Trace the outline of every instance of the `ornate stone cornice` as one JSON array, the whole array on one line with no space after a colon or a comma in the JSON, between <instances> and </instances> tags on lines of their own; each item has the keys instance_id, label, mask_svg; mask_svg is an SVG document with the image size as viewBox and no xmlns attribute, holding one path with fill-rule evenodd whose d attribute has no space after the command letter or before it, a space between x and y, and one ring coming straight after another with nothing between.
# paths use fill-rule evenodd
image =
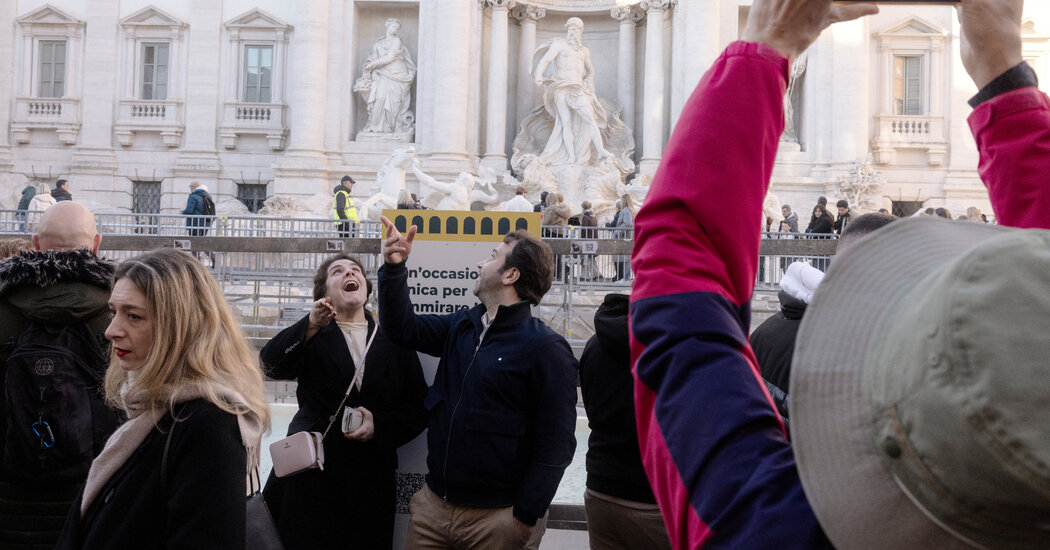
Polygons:
<instances>
[{"instance_id":1,"label":"ornate stone cornice","mask_svg":"<svg viewBox=\"0 0 1050 550\"><path fill-rule=\"evenodd\" d=\"M546 15L546 9L529 5L522 5L518 4L512 11L512 16L520 22L524 22L526 20L530 20L534 22L544 18Z\"/></svg>"},{"instance_id":2,"label":"ornate stone cornice","mask_svg":"<svg viewBox=\"0 0 1050 550\"><path fill-rule=\"evenodd\" d=\"M621 6L613 8L610 13L611 17L622 24L629 21L632 23L637 24L645 18L645 11L641 9L637 3L633 5Z\"/></svg>"},{"instance_id":3,"label":"ornate stone cornice","mask_svg":"<svg viewBox=\"0 0 1050 550\"><path fill-rule=\"evenodd\" d=\"M516 4L516 0L479 0L482 8L489 8L507 10L514 8Z\"/></svg>"},{"instance_id":4,"label":"ornate stone cornice","mask_svg":"<svg viewBox=\"0 0 1050 550\"><path fill-rule=\"evenodd\" d=\"M640 5L641 9L647 12L652 11L669 11L675 9L675 8L679 0L643 0Z\"/></svg>"}]
</instances>

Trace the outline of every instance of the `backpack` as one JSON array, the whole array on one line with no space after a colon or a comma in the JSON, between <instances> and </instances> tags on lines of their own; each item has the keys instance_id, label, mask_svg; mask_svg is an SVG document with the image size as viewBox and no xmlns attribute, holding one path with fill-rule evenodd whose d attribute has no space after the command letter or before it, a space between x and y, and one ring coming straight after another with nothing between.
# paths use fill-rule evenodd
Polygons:
<instances>
[{"instance_id":1,"label":"backpack","mask_svg":"<svg viewBox=\"0 0 1050 550\"><path fill-rule=\"evenodd\" d=\"M5 473L15 481L49 483L82 483L94 458L101 452L106 440L120 423L120 415L106 405L102 393L102 383L108 360L98 336L91 334L86 325L79 323L61 326L48 326L29 321L13 344L3 372L3 464Z\"/></svg>"},{"instance_id":2,"label":"backpack","mask_svg":"<svg viewBox=\"0 0 1050 550\"><path fill-rule=\"evenodd\" d=\"M203 193L203 214L209 216L214 216L216 213L215 204L210 194Z\"/></svg>"}]
</instances>

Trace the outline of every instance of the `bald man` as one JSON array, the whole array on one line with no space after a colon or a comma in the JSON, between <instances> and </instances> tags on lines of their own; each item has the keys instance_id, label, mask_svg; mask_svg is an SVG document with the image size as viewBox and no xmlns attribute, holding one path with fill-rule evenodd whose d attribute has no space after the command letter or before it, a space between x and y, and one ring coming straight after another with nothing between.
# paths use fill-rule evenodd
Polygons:
<instances>
[{"instance_id":1,"label":"bald man","mask_svg":"<svg viewBox=\"0 0 1050 550\"><path fill-rule=\"evenodd\" d=\"M35 250L0 262L0 361L5 376L0 377L0 395L9 396L0 406L0 533L0 548L46 548L54 544L91 463L119 422L119 416L103 403L99 386L108 363L109 346L103 335L111 317L108 306L114 264L97 256L101 240L92 214L84 205L64 200L46 210L32 239ZM36 384L45 388L46 399L38 403ZM24 419L28 410L40 418ZM67 350L66 354L49 350L57 348Z\"/></svg>"},{"instance_id":2,"label":"bald man","mask_svg":"<svg viewBox=\"0 0 1050 550\"><path fill-rule=\"evenodd\" d=\"M76 249L86 249L97 255L101 239L97 231L96 223L93 215L88 208L81 204L70 201L63 201L54 205L44 213L38 226L38 231L32 238L35 249L39 251L68 251Z\"/></svg>"}]
</instances>

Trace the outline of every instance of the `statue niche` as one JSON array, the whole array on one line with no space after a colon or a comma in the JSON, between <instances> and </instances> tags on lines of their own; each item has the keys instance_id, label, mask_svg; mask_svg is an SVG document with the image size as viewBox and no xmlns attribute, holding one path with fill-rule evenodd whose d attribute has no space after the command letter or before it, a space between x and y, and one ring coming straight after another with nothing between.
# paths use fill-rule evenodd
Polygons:
<instances>
[{"instance_id":1,"label":"statue niche","mask_svg":"<svg viewBox=\"0 0 1050 550\"><path fill-rule=\"evenodd\" d=\"M414 135L414 114L410 111L412 86L416 73L416 67L408 50L398 35L401 27L400 20L392 18L386 21L386 34L375 43L363 66L362 75L355 83L353 89L365 99L368 116L367 124L357 135L357 140L412 142Z\"/></svg>"},{"instance_id":2,"label":"statue niche","mask_svg":"<svg viewBox=\"0 0 1050 550\"><path fill-rule=\"evenodd\" d=\"M563 193L566 202L574 207L584 200L590 200L599 209L616 201L625 177L634 171L633 155L635 146L632 131L619 119L623 108L617 101L597 97L594 84L595 72L589 49L582 44L583 21L574 17L565 22L567 36L549 41L540 47L534 55L532 74L537 85L543 87L543 103L535 108L523 121L514 143L514 153L511 163L516 176L529 188Z\"/></svg>"}]
</instances>

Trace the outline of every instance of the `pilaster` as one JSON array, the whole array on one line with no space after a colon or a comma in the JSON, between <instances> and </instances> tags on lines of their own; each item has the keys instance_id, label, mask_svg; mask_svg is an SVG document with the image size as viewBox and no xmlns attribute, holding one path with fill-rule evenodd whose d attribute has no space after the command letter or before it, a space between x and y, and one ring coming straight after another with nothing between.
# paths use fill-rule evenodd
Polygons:
<instances>
[{"instance_id":1,"label":"pilaster","mask_svg":"<svg viewBox=\"0 0 1050 550\"><path fill-rule=\"evenodd\" d=\"M537 45L536 33L538 21L546 16L546 9L528 5L514 8L511 15L520 22L521 30L519 48L517 83L517 110L514 129L518 129L525 118L537 105L536 94L537 87L532 76L532 64Z\"/></svg>"},{"instance_id":2,"label":"pilaster","mask_svg":"<svg viewBox=\"0 0 1050 550\"><path fill-rule=\"evenodd\" d=\"M628 5L613 8L610 14L613 19L619 22L619 43L617 91L618 99L623 107L622 119L625 125L633 130L635 126L635 87L636 65L635 61L636 53L636 25L645 18L645 12L637 5Z\"/></svg>"},{"instance_id":3,"label":"pilaster","mask_svg":"<svg viewBox=\"0 0 1050 550\"><path fill-rule=\"evenodd\" d=\"M665 43L664 34L666 13L676 8L677 0L644 0L639 7L647 13L645 62L644 101L643 151L640 167L640 172L642 176L655 174L663 153L665 126L665 115L667 108L665 78Z\"/></svg>"},{"instance_id":4,"label":"pilaster","mask_svg":"<svg viewBox=\"0 0 1050 550\"><path fill-rule=\"evenodd\" d=\"M515 0L480 0L482 7L490 8L491 18L488 83L487 90L486 143L484 161L488 166L499 171L506 170L506 133L509 51L509 10L515 6Z\"/></svg>"}]
</instances>

